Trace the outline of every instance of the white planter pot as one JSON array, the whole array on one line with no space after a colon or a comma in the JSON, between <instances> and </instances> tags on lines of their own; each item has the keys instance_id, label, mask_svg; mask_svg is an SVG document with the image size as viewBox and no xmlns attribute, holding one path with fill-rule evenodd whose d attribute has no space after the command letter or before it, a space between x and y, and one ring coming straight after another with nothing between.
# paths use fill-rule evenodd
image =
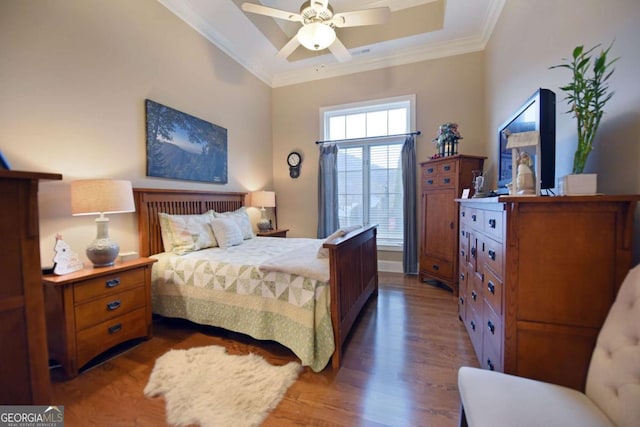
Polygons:
<instances>
[{"instance_id":1,"label":"white planter pot","mask_svg":"<svg viewBox=\"0 0 640 427\"><path fill-rule=\"evenodd\" d=\"M560 194L565 195L592 195L597 194L597 174L570 174L561 178L560 183Z\"/></svg>"}]
</instances>

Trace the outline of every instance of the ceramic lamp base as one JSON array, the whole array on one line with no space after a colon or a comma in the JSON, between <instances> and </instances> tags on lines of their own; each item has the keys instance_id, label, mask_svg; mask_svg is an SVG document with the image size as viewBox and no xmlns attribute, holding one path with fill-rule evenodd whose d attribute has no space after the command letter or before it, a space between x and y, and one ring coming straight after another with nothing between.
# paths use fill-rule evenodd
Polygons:
<instances>
[{"instance_id":1,"label":"ceramic lamp base","mask_svg":"<svg viewBox=\"0 0 640 427\"><path fill-rule=\"evenodd\" d=\"M265 218L262 219L261 219L257 222L257 226L260 231L266 231L271 229L271 224L269 220Z\"/></svg>"},{"instance_id":2,"label":"ceramic lamp base","mask_svg":"<svg viewBox=\"0 0 640 427\"><path fill-rule=\"evenodd\" d=\"M108 233L108 226L109 222L108 218L101 217L96 219L97 231L96 239L87 247L86 252L87 258L92 262L94 267L98 267L113 266L119 252L119 245L110 239Z\"/></svg>"}]
</instances>

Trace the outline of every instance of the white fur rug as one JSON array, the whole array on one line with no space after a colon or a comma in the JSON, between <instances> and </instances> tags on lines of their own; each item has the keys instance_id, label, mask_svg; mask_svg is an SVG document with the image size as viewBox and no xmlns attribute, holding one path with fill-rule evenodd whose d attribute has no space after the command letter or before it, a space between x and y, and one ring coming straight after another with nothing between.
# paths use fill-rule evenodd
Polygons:
<instances>
[{"instance_id":1,"label":"white fur rug","mask_svg":"<svg viewBox=\"0 0 640 427\"><path fill-rule=\"evenodd\" d=\"M300 363L291 362L283 366L273 366L261 357L254 354L239 356L227 354L224 347L217 346L195 347L188 350L171 350L157 359L144 392L147 397L163 396L166 401L167 422L179 426L193 425L212 426L258 426L271 410L275 408L291 385L296 381L301 369Z\"/></svg>"}]
</instances>

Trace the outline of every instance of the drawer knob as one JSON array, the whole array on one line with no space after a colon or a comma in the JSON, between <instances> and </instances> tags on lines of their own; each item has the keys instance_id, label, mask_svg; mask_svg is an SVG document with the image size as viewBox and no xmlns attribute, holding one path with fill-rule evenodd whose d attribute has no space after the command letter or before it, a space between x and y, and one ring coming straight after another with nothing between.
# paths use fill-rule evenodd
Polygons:
<instances>
[{"instance_id":1,"label":"drawer knob","mask_svg":"<svg viewBox=\"0 0 640 427\"><path fill-rule=\"evenodd\" d=\"M431 185L435 182L431 179L430 179L425 182L429 185Z\"/></svg>"},{"instance_id":2,"label":"drawer knob","mask_svg":"<svg viewBox=\"0 0 640 427\"><path fill-rule=\"evenodd\" d=\"M120 283L120 278L115 278L106 281L105 284L107 288L112 288L118 286Z\"/></svg>"},{"instance_id":3,"label":"drawer knob","mask_svg":"<svg viewBox=\"0 0 640 427\"><path fill-rule=\"evenodd\" d=\"M476 249L477 248L473 247L471 249L471 254L474 259L476 256Z\"/></svg>"},{"instance_id":4,"label":"drawer knob","mask_svg":"<svg viewBox=\"0 0 640 427\"><path fill-rule=\"evenodd\" d=\"M438 271L439 269L439 265L435 264L433 265L432 266L433 270Z\"/></svg>"},{"instance_id":5,"label":"drawer knob","mask_svg":"<svg viewBox=\"0 0 640 427\"><path fill-rule=\"evenodd\" d=\"M488 250L488 254L491 259L491 260L495 261L496 259L496 252L493 250Z\"/></svg>"},{"instance_id":6,"label":"drawer knob","mask_svg":"<svg viewBox=\"0 0 640 427\"><path fill-rule=\"evenodd\" d=\"M489 219L489 226L492 228L496 228L496 219Z\"/></svg>"},{"instance_id":7,"label":"drawer knob","mask_svg":"<svg viewBox=\"0 0 640 427\"><path fill-rule=\"evenodd\" d=\"M476 330L476 326L474 321L472 320L470 323L472 330L474 331Z\"/></svg>"},{"instance_id":8,"label":"drawer knob","mask_svg":"<svg viewBox=\"0 0 640 427\"><path fill-rule=\"evenodd\" d=\"M495 294L495 284L493 284L490 280L487 285L487 287L489 291L491 294Z\"/></svg>"},{"instance_id":9,"label":"drawer knob","mask_svg":"<svg viewBox=\"0 0 640 427\"><path fill-rule=\"evenodd\" d=\"M110 334L114 334L118 332L122 329L122 325L123 324L119 323L108 328L109 335Z\"/></svg>"},{"instance_id":10,"label":"drawer knob","mask_svg":"<svg viewBox=\"0 0 640 427\"><path fill-rule=\"evenodd\" d=\"M445 184L449 184L451 181L451 179L449 178L445 178L444 181Z\"/></svg>"},{"instance_id":11,"label":"drawer knob","mask_svg":"<svg viewBox=\"0 0 640 427\"><path fill-rule=\"evenodd\" d=\"M106 305L108 310L111 311L118 309L121 305L121 301L119 300L114 300Z\"/></svg>"},{"instance_id":12,"label":"drawer knob","mask_svg":"<svg viewBox=\"0 0 640 427\"><path fill-rule=\"evenodd\" d=\"M464 211L462 211L461 216L464 217L466 216L466 212Z\"/></svg>"},{"instance_id":13,"label":"drawer knob","mask_svg":"<svg viewBox=\"0 0 640 427\"><path fill-rule=\"evenodd\" d=\"M433 173L434 169L431 167L427 169L428 174L429 173Z\"/></svg>"},{"instance_id":14,"label":"drawer knob","mask_svg":"<svg viewBox=\"0 0 640 427\"><path fill-rule=\"evenodd\" d=\"M465 278L465 274L464 273L460 273L460 278L463 282Z\"/></svg>"},{"instance_id":15,"label":"drawer knob","mask_svg":"<svg viewBox=\"0 0 640 427\"><path fill-rule=\"evenodd\" d=\"M491 320L490 319L487 323L488 328L492 334L495 334L495 326Z\"/></svg>"},{"instance_id":16,"label":"drawer knob","mask_svg":"<svg viewBox=\"0 0 640 427\"><path fill-rule=\"evenodd\" d=\"M446 165L443 167L444 171L449 171L451 170L451 166L450 165Z\"/></svg>"},{"instance_id":17,"label":"drawer knob","mask_svg":"<svg viewBox=\"0 0 640 427\"><path fill-rule=\"evenodd\" d=\"M472 292L472 299L475 301L477 301L477 294L475 290L473 291Z\"/></svg>"},{"instance_id":18,"label":"drawer knob","mask_svg":"<svg viewBox=\"0 0 640 427\"><path fill-rule=\"evenodd\" d=\"M459 301L462 306L464 303L464 299L463 297L459 297Z\"/></svg>"},{"instance_id":19,"label":"drawer knob","mask_svg":"<svg viewBox=\"0 0 640 427\"><path fill-rule=\"evenodd\" d=\"M477 220L477 216L478 215L474 214L472 216L472 221L476 222Z\"/></svg>"},{"instance_id":20,"label":"drawer knob","mask_svg":"<svg viewBox=\"0 0 640 427\"><path fill-rule=\"evenodd\" d=\"M492 361L490 360L492 359L487 359L487 364L490 370L493 371L495 370L495 367Z\"/></svg>"}]
</instances>

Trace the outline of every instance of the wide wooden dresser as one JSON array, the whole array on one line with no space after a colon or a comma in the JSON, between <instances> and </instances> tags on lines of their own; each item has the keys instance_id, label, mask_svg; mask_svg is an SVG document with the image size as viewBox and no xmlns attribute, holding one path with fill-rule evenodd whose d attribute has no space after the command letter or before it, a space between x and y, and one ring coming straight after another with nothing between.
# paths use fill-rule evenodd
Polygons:
<instances>
[{"instance_id":1,"label":"wide wooden dresser","mask_svg":"<svg viewBox=\"0 0 640 427\"><path fill-rule=\"evenodd\" d=\"M0 285L0 387L0 405L48 405L50 397L50 379L48 365L43 293L40 282L41 274L38 199L39 180L62 180L62 175L58 174L0 170L0 234L3 240L3 253L0 259L0 269L3 273Z\"/></svg>"},{"instance_id":2,"label":"wide wooden dresser","mask_svg":"<svg viewBox=\"0 0 640 427\"><path fill-rule=\"evenodd\" d=\"M68 378L76 376L88 362L115 346L137 338L150 338L152 322L150 282L151 278L151 265L157 260L149 258L139 258L131 261L117 262L113 267L89 267L63 276L47 275L43 277L46 307L48 336L48 346L51 359L59 362Z\"/></svg>"},{"instance_id":3,"label":"wide wooden dresser","mask_svg":"<svg viewBox=\"0 0 640 427\"><path fill-rule=\"evenodd\" d=\"M447 285L457 296L458 292L458 271L457 260L458 236L458 206L454 199L461 197L464 188L470 188L473 196L472 182L474 170L482 171L485 157L461 155L456 155L431 160L421 163L420 181L421 193L420 244L419 267L419 275L421 282L430 279Z\"/></svg>"},{"instance_id":4,"label":"wide wooden dresser","mask_svg":"<svg viewBox=\"0 0 640 427\"><path fill-rule=\"evenodd\" d=\"M621 284L631 266L634 212L640 195L625 196L579 196L539 197L511 196L482 199L460 199L459 293L459 315L467 330L481 366L485 368L584 390L587 371L598 333Z\"/></svg>"}]
</instances>

